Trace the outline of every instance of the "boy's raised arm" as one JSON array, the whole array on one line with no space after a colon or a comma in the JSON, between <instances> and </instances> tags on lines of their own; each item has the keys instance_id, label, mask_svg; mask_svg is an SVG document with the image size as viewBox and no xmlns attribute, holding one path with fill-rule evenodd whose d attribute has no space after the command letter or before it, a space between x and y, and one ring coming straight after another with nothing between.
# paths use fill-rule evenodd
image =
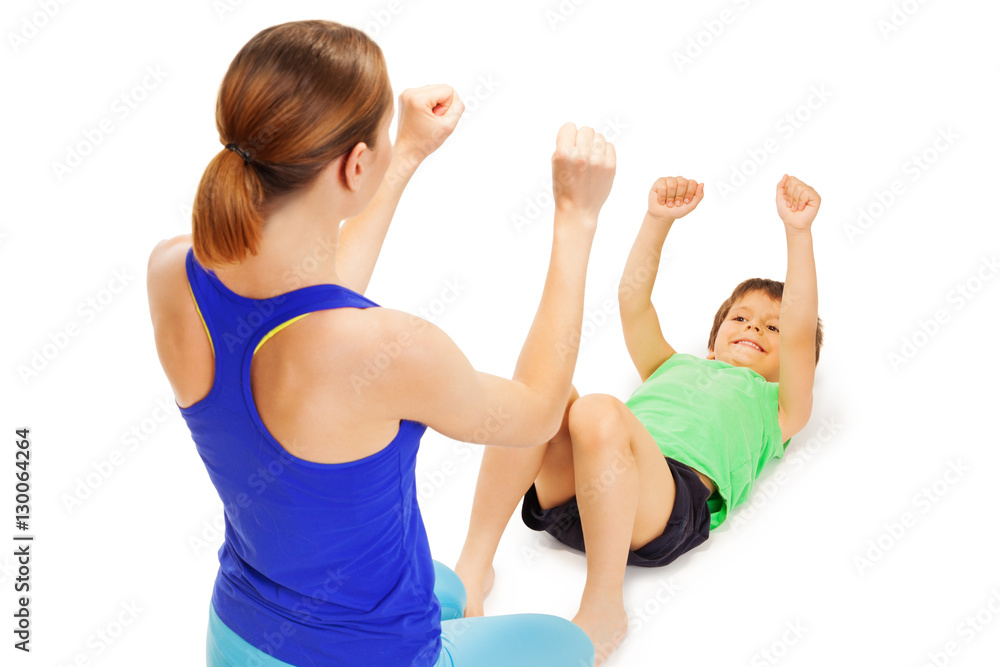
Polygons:
<instances>
[{"instance_id":1,"label":"boy's raised arm","mask_svg":"<svg viewBox=\"0 0 1000 667\"><path fill-rule=\"evenodd\" d=\"M776 203L779 215L785 226L788 253L786 278L783 290L779 326L780 348L779 389L779 418L785 439L804 428L811 414L813 388L816 364L816 333L818 322L818 299L816 271L812 245L811 226L820 205L820 197L814 189L796 178L785 174L777 186Z\"/></svg>"},{"instance_id":2,"label":"boy's raised arm","mask_svg":"<svg viewBox=\"0 0 1000 667\"><path fill-rule=\"evenodd\" d=\"M651 297L664 241L675 219L682 217L694 209L704 196L703 184L680 177L662 177L655 182L648 196L648 209L639 232L628 257L619 288L619 307L626 347L643 382L675 351L664 338Z\"/></svg>"}]
</instances>

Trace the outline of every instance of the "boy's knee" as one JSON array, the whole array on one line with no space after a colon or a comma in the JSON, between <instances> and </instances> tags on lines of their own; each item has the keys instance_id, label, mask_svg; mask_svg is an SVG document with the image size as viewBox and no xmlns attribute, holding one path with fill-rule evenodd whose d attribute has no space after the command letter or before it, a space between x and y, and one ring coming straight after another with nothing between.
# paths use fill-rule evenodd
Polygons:
<instances>
[{"instance_id":1,"label":"boy's knee","mask_svg":"<svg viewBox=\"0 0 1000 667\"><path fill-rule=\"evenodd\" d=\"M589 394L578 399L571 406L568 417L569 427L575 450L578 446L585 447L599 446L604 443L614 439L621 434L624 424L620 409L621 403L616 397L606 394Z\"/></svg>"}]
</instances>

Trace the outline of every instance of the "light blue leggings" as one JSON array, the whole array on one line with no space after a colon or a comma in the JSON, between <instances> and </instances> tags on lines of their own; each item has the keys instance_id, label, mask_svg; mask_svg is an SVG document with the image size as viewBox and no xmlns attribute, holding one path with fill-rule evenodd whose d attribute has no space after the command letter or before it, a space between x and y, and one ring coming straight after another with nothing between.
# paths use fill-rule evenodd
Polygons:
<instances>
[{"instance_id":1,"label":"light blue leggings","mask_svg":"<svg viewBox=\"0 0 1000 667\"><path fill-rule=\"evenodd\" d=\"M434 560L435 578L434 592L441 606L442 650L435 667L592 667L594 662L594 647L586 633L572 622L556 616L539 614L522 614L462 619L466 602L465 589L459 577L446 566ZM294 667L269 655L244 640L221 621L210 603L207 642L207 667Z\"/></svg>"}]
</instances>

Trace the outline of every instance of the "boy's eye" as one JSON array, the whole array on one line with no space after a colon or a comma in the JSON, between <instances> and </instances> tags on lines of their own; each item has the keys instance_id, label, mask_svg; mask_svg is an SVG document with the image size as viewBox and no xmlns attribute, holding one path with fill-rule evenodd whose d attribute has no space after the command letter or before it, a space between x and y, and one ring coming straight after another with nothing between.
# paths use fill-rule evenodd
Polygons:
<instances>
[{"instance_id":1,"label":"boy's eye","mask_svg":"<svg viewBox=\"0 0 1000 667\"><path fill-rule=\"evenodd\" d=\"M776 332L779 332L778 328L771 325L768 327ZM745 319L741 316L736 316L732 319L736 320L740 320Z\"/></svg>"}]
</instances>

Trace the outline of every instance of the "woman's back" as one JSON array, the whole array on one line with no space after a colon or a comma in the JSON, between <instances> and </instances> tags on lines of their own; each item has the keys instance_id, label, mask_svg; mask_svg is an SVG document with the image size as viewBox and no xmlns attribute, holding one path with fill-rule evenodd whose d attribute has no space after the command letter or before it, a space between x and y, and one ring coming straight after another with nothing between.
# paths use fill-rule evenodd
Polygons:
<instances>
[{"instance_id":1,"label":"woman's back","mask_svg":"<svg viewBox=\"0 0 1000 667\"><path fill-rule=\"evenodd\" d=\"M257 374L256 391L251 391L251 363L257 353L274 345L273 368L304 351L273 335L317 310L379 307L364 296L340 285L313 285L267 299L251 299L237 294L198 264L189 247L185 255L185 271L198 318L214 360L213 382L205 397L180 409L225 508L226 532L212 603L221 620L251 644L285 662L298 665L323 664L370 655L365 664L433 664L440 649L440 611L433 593L433 564L416 500L414 470L418 443L426 427L418 422L400 419L384 445L373 454L345 463L322 463L293 456L265 427L256 404L269 379L267 372ZM175 327L173 332L156 330L158 342L189 329L189 322L155 317L153 325ZM154 273L151 262L150 280L167 279L170 269ZM294 394L310 390L310 386L300 386ZM281 366L295 372L295 364ZM189 369L189 376L205 375Z\"/></svg>"},{"instance_id":2,"label":"woman's back","mask_svg":"<svg viewBox=\"0 0 1000 667\"><path fill-rule=\"evenodd\" d=\"M360 373L370 352L373 329L385 321L384 313L354 308L318 311L281 330L254 354L251 367L251 389L259 414L270 433L294 456L312 461L334 463L354 460L374 453L391 441L398 429L398 419L386 419L380 405L372 403L343 370L358 365ZM191 235L182 235L164 242L152 255L149 270L150 306L160 359L180 406L191 406L206 396L214 384L214 352L188 286L187 254L191 246ZM257 292L234 285L227 276L224 283L239 295L251 295ZM268 299L258 299L262 304L250 318L254 321L268 312ZM237 331L226 339L235 342L244 331ZM318 363L339 370L334 373L318 367ZM309 411L308 419L300 418Z\"/></svg>"}]
</instances>

